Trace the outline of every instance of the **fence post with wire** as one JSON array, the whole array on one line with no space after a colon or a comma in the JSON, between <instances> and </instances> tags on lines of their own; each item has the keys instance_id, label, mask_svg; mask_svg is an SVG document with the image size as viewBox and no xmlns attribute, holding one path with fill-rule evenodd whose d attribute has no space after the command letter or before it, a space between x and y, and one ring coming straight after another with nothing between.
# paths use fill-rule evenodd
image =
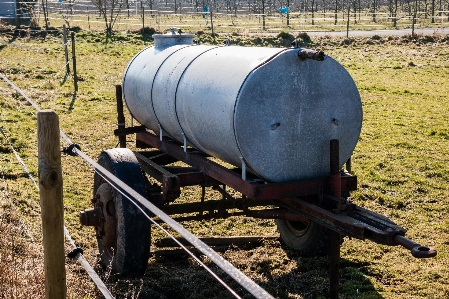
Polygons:
<instances>
[{"instance_id":1,"label":"fence post with wire","mask_svg":"<svg viewBox=\"0 0 449 299\"><path fill-rule=\"evenodd\" d=\"M39 183L43 238L45 277L45 287L46 299L61 299L66 298L66 283L63 222L64 218L62 168L61 163L60 142L59 119L55 112L50 110L43 110L37 113L38 141L38 161Z\"/></svg>"},{"instance_id":2,"label":"fence post with wire","mask_svg":"<svg viewBox=\"0 0 449 299\"><path fill-rule=\"evenodd\" d=\"M72 30L71 34L72 50L72 54L73 72L74 88L75 94L78 90L78 81L76 63L75 44L75 34Z\"/></svg>"},{"instance_id":3,"label":"fence post with wire","mask_svg":"<svg viewBox=\"0 0 449 299\"><path fill-rule=\"evenodd\" d=\"M70 74L70 70L68 54L68 50L67 33L67 29L65 23L63 26L63 41L65 57L66 72L65 77L66 77Z\"/></svg>"}]
</instances>

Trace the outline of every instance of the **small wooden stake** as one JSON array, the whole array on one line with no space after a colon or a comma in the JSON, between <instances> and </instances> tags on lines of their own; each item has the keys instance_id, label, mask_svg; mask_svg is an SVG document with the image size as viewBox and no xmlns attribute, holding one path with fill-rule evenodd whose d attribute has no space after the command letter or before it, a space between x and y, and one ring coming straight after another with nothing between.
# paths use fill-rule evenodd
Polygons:
<instances>
[{"instance_id":1,"label":"small wooden stake","mask_svg":"<svg viewBox=\"0 0 449 299\"><path fill-rule=\"evenodd\" d=\"M41 212L43 236L45 276L46 299L62 299L66 298L66 283L65 262L64 243L63 220L64 216L63 205L63 188L60 145L59 119L55 112L50 110L44 110L37 113L38 141L38 166Z\"/></svg>"},{"instance_id":2,"label":"small wooden stake","mask_svg":"<svg viewBox=\"0 0 449 299\"><path fill-rule=\"evenodd\" d=\"M67 31L65 23L63 26L63 37L64 51L65 55L66 71L66 76L70 74L70 69L68 55L67 37Z\"/></svg>"},{"instance_id":3,"label":"small wooden stake","mask_svg":"<svg viewBox=\"0 0 449 299\"><path fill-rule=\"evenodd\" d=\"M72 56L73 70L73 74L74 86L75 94L78 90L78 81L76 65L76 61L75 44L75 34L72 30L71 34L72 50Z\"/></svg>"}]
</instances>

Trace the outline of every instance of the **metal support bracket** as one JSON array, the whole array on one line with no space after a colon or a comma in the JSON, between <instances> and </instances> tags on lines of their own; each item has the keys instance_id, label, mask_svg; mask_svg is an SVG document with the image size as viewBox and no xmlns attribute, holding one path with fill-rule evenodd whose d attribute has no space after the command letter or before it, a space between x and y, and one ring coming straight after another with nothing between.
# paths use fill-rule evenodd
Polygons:
<instances>
[{"instance_id":1,"label":"metal support bracket","mask_svg":"<svg viewBox=\"0 0 449 299\"><path fill-rule=\"evenodd\" d=\"M245 162L243 157L241 157L243 156L239 157L241 161L242 165L241 164L242 174L242 180L245 181L246 181L247 176L246 175L246 162Z\"/></svg>"}]
</instances>

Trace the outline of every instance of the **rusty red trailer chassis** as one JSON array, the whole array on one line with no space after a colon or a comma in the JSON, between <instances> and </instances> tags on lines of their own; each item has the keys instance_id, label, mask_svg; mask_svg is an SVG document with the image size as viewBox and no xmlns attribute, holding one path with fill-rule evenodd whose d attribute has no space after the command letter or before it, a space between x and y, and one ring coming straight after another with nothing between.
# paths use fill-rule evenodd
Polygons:
<instances>
[{"instance_id":1,"label":"rusty red trailer chassis","mask_svg":"<svg viewBox=\"0 0 449 299\"><path fill-rule=\"evenodd\" d=\"M228 217L226 209L242 209L244 215L256 218L299 220L309 219L341 235L363 240L368 239L377 243L393 246L400 245L410 250L415 258L427 258L436 256L437 252L432 248L420 245L404 237L406 230L384 216L365 209L348 202L341 196L357 189L357 177L339 169L339 140L330 140L330 175L327 177L277 183L268 183L257 177L244 173L239 168L231 169L223 166L211 160L203 153L183 145L172 139L157 135L149 131L143 126L125 128L121 85L116 85L116 91L118 128L113 132L119 139L120 147L126 147L126 135L136 134L136 147L141 148L153 148L151 151L135 153L142 170L160 182L162 186L162 197L156 196L151 199L156 204L162 205L161 209L169 215L193 212L199 212L199 216L183 219L203 219L203 210L225 210L220 217ZM202 185L202 202L165 205L180 196L182 186ZM223 194L223 201L205 201L204 186L212 186ZM241 199L233 198L225 189L226 185L243 194ZM171 167L166 165L181 160L192 167ZM250 210L249 207L278 205L278 209ZM334 247L339 249L339 242L334 242Z\"/></svg>"},{"instance_id":2,"label":"rusty red trailer chassis","mask_svg":"<svg viewBox=\"0 0 449 299\"><path fill-rule=\"evenodd\" d=\"M150 174L161 182L165 200L171 201L170 193L179 195L179 188L190 185L213 186L226 185L241 193L242 199L231 198L227 203L216 201L209 201L204 203L208 208L242 208L246 215L257 218L277 218L295 220L307 218L342 235L363 240L368 239L377 243L394 246L401 245L412 251L413 256L419 258L433 257L437 254L434 249L420 245L404 237L406 230L398 226L392 221L386 217L347 202L335 193L335 184L340 182L338 193L343 194L357 189L357 181L356 177L346 172L339 171L327 177L279 183L268 183L256 178L243 180L241 170L231 170L209 159L202 153L190 148L185 148L177 142L167 138L161 138L141 127L136 127L114 131L116 135L123 136L131 131L141 131L136 134L136 143L138 148L146 148L150 147L156 149L145 153L135 153L143 170ZM168 214L174 214L199 211L201 203L188 204L170 205L161 208ZM153 160L168 162L181 161L194 167L184 168L167 167L157 164ZM279 205L279 209L250 210L249 207L259 205ZM307 200L314 198L313 203ZM180 170L185 171L177 174Z\"/></svg>"}]
</instances>

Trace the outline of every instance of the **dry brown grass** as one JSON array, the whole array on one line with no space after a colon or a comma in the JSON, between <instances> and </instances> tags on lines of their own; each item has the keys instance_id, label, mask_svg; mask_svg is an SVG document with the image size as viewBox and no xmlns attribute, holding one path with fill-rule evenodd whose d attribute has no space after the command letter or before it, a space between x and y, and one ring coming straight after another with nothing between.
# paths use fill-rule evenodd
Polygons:
<instances>
[{"instance_id":1,"label":"dry brown grass","mask_svg":"<svg viewBox=\"0 0 449 299\"><path fill-rule=\"evenodd\" d=\"M41 244L40 235L34 236L32 234L39 234L40 230L31 231L14 202L17 198L12 197L3 177L0 189L0 230L1 234L0 241L0 299L25 298L45 298L45 287L44 258ZM67 292L67 298L90 298L97 295L97 291L83 268L74 260L67 259L66 268ZM67 244L65 252L69 252L71 248Z\"/></svg>"},{"instance_id":2,"label":"dry brown grass","mask_svg":"<svg viewBox=\"0 0 449 299\"><path fill-rule=\"evenodd\" d=\"M34 240L31 236L27 227L17 212L17 208L13 205L5 185L0 188L0 229L1 233L0 242L0 298L4 299L15 298L45 298L43 256L41 250Z\"/></svg>"}]
</instances>

